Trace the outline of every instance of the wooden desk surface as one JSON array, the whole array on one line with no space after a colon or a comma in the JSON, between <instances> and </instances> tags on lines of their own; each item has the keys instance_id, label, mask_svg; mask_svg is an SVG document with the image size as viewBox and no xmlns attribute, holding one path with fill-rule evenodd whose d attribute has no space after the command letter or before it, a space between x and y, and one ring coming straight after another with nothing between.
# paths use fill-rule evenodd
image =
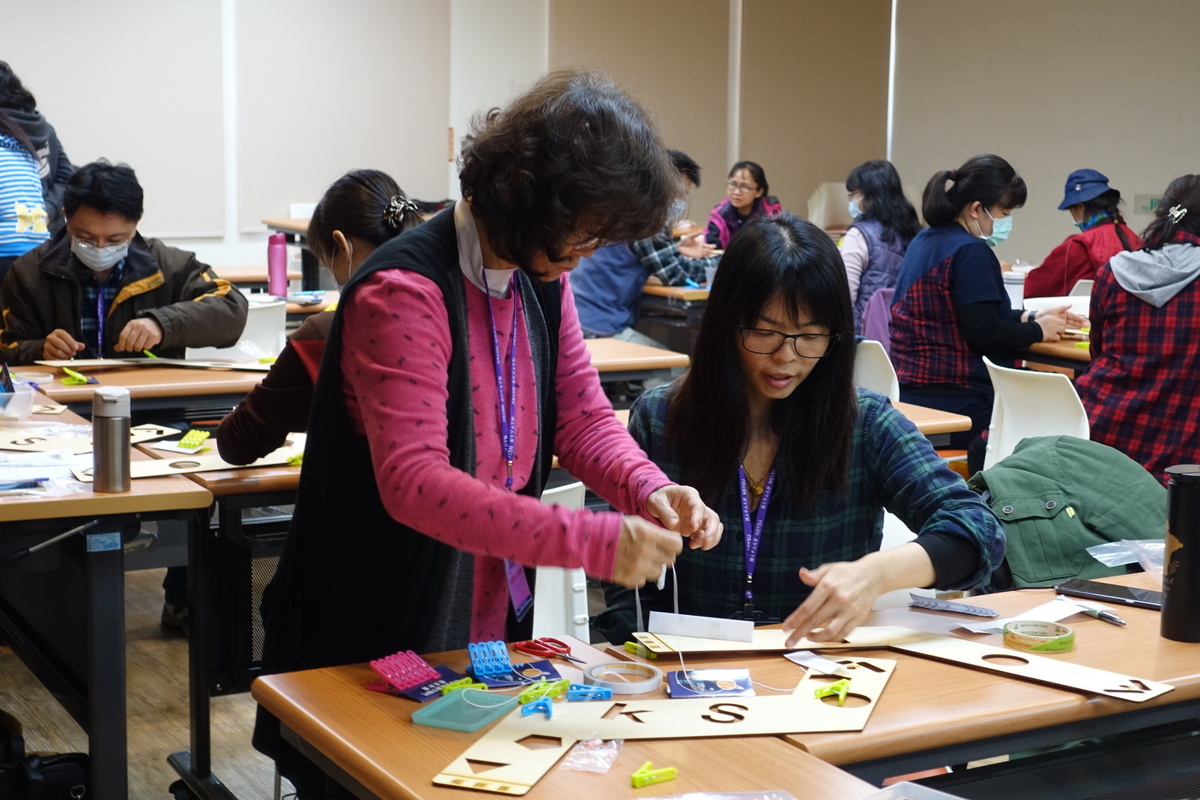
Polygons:
<instances>
[{"instance_id":1,"label":"wooden desk surface","mask_svg":"<svg viewBox=\"0 0 1200 800\"><path fill-rule=\"evenodd\" d=\"M1041 342L1030 345L1027 349L1034 354L1042 354L1068 360L1079 362L1081 366L1091 362L1090 348L1086 345L1087 340L1076 338L1062 339L1058 342ZM1084 344L1083 348L1077 345Z\"/></svg>"},{"instance_id":2,"label":"wooden desk surface","mask_svg":"<svg viewBox=\"0 0 1200 800\"><path fill-rule=\"evenodd\" d=\"M647 370L682 367L689 366L689 357L684 354L611 338L585 339L585 344L591 356L591 363L600 372L643 369Z\"/></svg>"},{"instance_id":3,"label":"wooden desk surface","mask_svg":"<svg viewBox=\"0 0 1200 800\"><path fill-rule=\"evenodd\" d=\"M949 433L969 430L971 426L971 421L969 417L937 409L897 401L893 406L914 423L919 430L926 435Z\"/></svg>"},{"instance_id":4,"label":"wooden desk surface","mask_svg":"<svg viewBox=\"0 0 1200 800\"><path fill-rule=\"evenodd\" d=\"M291 315L300 315L317 313L323 311L330 305L338 300L340 293L336 290L328 290L324 292L324 297L319 303L305 304L290 301L287 303L286 314Z\"/></svg>"},{"instance_id":5,"label":"wooden desk surface","mask_svg":"<svg viewBox=\"0 0 1200 800\"><path fill-rule=\"evenodd\" d=\"M647 283L643 289L643 294L686 301L707 301L710 289L690 287L657 285Z\"/></svg>"},{"instance_id":6,"label":"wooden desk surface","mask_svg":"<svg viewBox=\"0 0 1200 800\"><path fill-rule=\"evenodd\" d=\"M277 465L273 466L220 470L198 473L191 473L184 476L216 497L266 492L297 490L301 470L300 466ZM138 446L148 457L159 458L171 458L171 454L164 451L154 450L149 442ZM207 440L216 453L216 438Z\"/></svg>"},{"instance_id":7,"label":"wooden desk surface","mask_svg":"<svg viewBox=\"0 0 1200 800\"><path fill-rule=\"evenodd\" d=\"M364 664L260 677L250 691L259 703L379 797L460 800L471 796L458 789L432 785L432 778L488 730L469 733L411 724L411 713L421 706L413 701L363 690L362 686L377 676ZM702 791L788 790L797 797L862 798L876 791L874 787L816 759L776 737L731 737L714 739L626 741L617 762L608 773L599 774L551 769L525 797L532 798L620 798ZM631 789L630 774L648 760L657 767L674 766L680 771L677 779L650 789ZM594 663L612 662L613 657L569 637L563 637L572 645L574 654ZM460 668L467 663L464 651L428 656L430 663ZM564 676L581 683L580 671L568 665L555 664ZM661 690L634 698L665 697Z\"/></svg>"},{"instance_id":8,"label":"wooden desk surface","mask_svg":"<svg viewBox=\"0 0 1200 800\"><path fill-rule=\"evenodd\" d=\"M76 403L89 401L96 386L122 386L128 388L134 401L140 398L185 398L196 396L231 394L246 394L264 378L266 372L207 369L193 369L177 367L117 367L110 369L89 369L86 374L97 379L100 384L62 385L61 379L65 374L51 367L36 365L18 369L31 371L54 372L56 377L52 383L38 383L44 394L58 403Z\"/></svg>"},{"instance_id":9,"label":"wooden desk surface","mask_svg":"<svg viewBox=\"0 0 1200 800\"><path fill-rule=\"evenodd\" d=\"M306 235L310 220L307 218L302 219L284 218L265 218L260 221L269 228L273 230L294 234L302 236Z\"/></svg>"},{"instance_id":10,"label":"wooden desk surface","mask_svg":"<svg viewBox=\"0 0 1200 800\"><path fill-rule=\"evenodd\" d=\"M90 484L78 484L78 490L65 495L33 497L17 496L0 496L0 522L17 521L186 509L204 508L212 504L212 493L179 475L158 478L142 479L131 483L131 491L127 493L94 493ZM69 411L56 415L33 415L32 422L56 422L86 425L86 420ZM134 447L132 457L135 461L150 458Z\"/></svg>"},{"instance_id":11,"label":"wooden desk surface","mask_svg":"<svg viewBox=\"0 0 1200 800\"><path fill-rule=\"evenodd\" d=\"M264 284L268 282L268 274L266 264L257 266L230 266L212 267L219 277L233 283L260 283ZM287 276L288 281L298 280L302 279L302 273L298 271L288 271Z\"/></svg>"},{"instance_id":12,"label":"wooden desk surface","mask_svg":"<svg viewBox=\"0 0 1200 800\"><path fill-rule=\"evenodd\" d=\"M1077 614L1062 621L1076 631L1076 649L1047 657L1171 684L1175 690L1140 704L1023 681L896 652L872 651L875 655L900 661L866 728L862 732L793 735L785 738L831 764L849 764L1033 730L1200 698L1200 645L1169 641L1159 636L1160 612L1123 607L1117 611L1129 624L1122 628ZM959 636L995 646L1003 646L1001 635L976 635L952 629L962 620L961 616L908 608L877 611L866 624L898 624L937 633ZM995 609L1005 618L1053 599L1053 589L1001 593L972 598L964 602ZM1104 580L1158 589L1153 579L1143 573Z\"/></svg>"}]
</instances>

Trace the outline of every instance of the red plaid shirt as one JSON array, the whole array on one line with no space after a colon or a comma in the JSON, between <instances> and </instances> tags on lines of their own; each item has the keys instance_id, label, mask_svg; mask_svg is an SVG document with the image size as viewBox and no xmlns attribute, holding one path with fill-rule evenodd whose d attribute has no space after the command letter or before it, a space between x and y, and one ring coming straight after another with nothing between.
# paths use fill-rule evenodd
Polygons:
<instances>
[{"instance_id":1,"label":"red plaid shirt","mask_svg":"<svg viewBox=\"0 0 1200 800\"><path fill-rule=\"evenodd\" d=\"M981 302L993 302L999 305L998 316L1018 320L1022 311L1013 311L1003 283L999 262L988 246L956 224L946 226L922 230L909 246L899 274L892 308L890 355L902 387L950 386L973 390L990 398L994 392L980 352L968 344L962 333L958 307Z\"/></svg>"},{"instance_id":2,"label":"red plaid shirt","mask_svg":"<svg viewBox=\"0 0 1200 800\"><path fill-rule=\"evenodd\" d=\"M1116 448L1144 466L1154 477L1166 484L1165 469L1171 465L1200 462L1200 414L1196 413L1200 395L1200 349L1195 341L1200 330L1200 282L1194 281L1159 309L1121 288L1108 264L1098 269L1090 305L1092 365L1075 385L1089 416L1091 439ZM1200 238L1179 232L1171 241L1200 246Z\"/></svg>"}]
</instances>

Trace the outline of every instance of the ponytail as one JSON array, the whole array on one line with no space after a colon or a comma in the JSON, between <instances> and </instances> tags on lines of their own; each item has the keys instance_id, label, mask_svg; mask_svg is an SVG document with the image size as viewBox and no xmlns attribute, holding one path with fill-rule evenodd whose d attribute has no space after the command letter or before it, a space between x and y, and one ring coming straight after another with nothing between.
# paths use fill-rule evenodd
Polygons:
<instances>
[{"instance_id":1,"label":"ponytail","mask_svg":"<svg viewBox=\"0 0 1200 800\"><path fill-rule=\"evenodd\" d=\"M1190 174L1176 179L1168 186L1155 210L1155 217L1142 234L1145 251L1156 250L1169 243L1176 232L1183 232L1200 237L1200 175Z\"/></svg>"},{"instance_id":2,"label":"ponytail","mask_svg":"<svg viewBox=\"0 0 1200 800\"><path fill-rule=\"evenodd\" d=\"M1008 209L1017 208L1024 204L1027 194L1025 182L1003 158L989 154L982 154L971 158L956 170L943 170L936 173L927 184L923 197L922 209L926 222L934 228L952 224L963 209L975 202L979 202L986 208L998 206ZM953 184L947 189L947 182Z\"/></svg>"},{"instance_id":3,"label":"ponytail","mask_svg":"<svg viewBox=\"0 0 1200 800\"><path fill-rule=\"evenodd\" d=\"M409 199L392 178L382 171L365 169L349 172L331 185L313 211L306 236L307 244L318 261L328 261L334 250L333 231L340 231L346 236L358 239L376 248L400 233L420 224L422 220L417 204Z\"/></svg>"}]
</instances>

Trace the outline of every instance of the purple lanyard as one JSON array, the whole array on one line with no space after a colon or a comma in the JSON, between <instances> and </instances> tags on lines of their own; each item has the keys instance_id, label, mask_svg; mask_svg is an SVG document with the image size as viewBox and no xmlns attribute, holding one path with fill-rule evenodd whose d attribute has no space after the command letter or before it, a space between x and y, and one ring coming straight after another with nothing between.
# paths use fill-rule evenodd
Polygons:
<instances>
[{"instance_id":1,"label":"purple lanyard","mask_svg":"<svg viewBox=\"0 0 1200 800\"><path fill-rule=\"evenodd\" d=\"M96 358L103 358L104 354L103 350L104 346L105 328L105 307L104 302L105 284L101 282L98 289L96 305L97 321L97 343Z\"/></svg>"},{"instance_id":2,"label":"purple lanyard","mask_svg":"<svg viewBox=\"0 0 1200 800\"><path fill-rule=\"evenodd\" d=\"M749 497L745 469L739 465L739 473L740 495L744 536L746 580L745 596L746 610L753 610L753 600L752 583L768 505L773 491L776 473L773 466L768 474L753 527L751 526Z\"/></svg>"},{"instance_id":3,"label":"purple lanyard","mask_svg":"<svg viewBox=\"0 0 1200 800\"><path fill-rule=\"evenodd\" d=\"M515 270L509 282L513 300L513 317L508 356L509 362L509 392L507 406L502 364L494 315L486 273L482 274L491 325L491 337L499 402L499 415L502 449L507 468L506 488L511 490L514 484L513 467L515 456L516 371L515 347L517 336L517 317L518 293L517 278Z\"/></svg>"}]
</instances>

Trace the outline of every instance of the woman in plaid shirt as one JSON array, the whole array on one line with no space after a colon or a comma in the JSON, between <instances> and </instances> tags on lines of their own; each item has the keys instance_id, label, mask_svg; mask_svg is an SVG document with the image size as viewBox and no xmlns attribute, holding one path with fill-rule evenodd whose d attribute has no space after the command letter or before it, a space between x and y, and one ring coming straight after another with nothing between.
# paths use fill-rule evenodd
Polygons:
<instances>
[{"instance_id":1,"label":"woman in plaid shirt","mask_svg":"<svg viewBox=\"0 0 1200 800\"><path fill-rule=\"evenodd\" d=\"M1196 346L1197 321L1200 317L1200 188L1200 174L1180 177L1168 186L1143 237L1144 249L1119 253L1097 271L1091 302L1091 366L1075 385L1088 414L1092 439L1120 450L1142 465L1156 478L1166 484L1166 467L1200 461L1200 419L1195 410L1200 391L1200 353Z\"/></svg>"},{"instance_id":2,"label":"woman in plaid shirt","mask_svg":"<svg viewBox=\"0 0 1200 800\"><path fill-rule=\"evenodd\" d=\"M676 383L647 391L631 409L630 431L649 456L673 480L693 484L727 527L724 539L710 551L688 550L675 563L681 613L782 622L795 640L821 627L815 638L839 639L863 622L880 593L918 585L961 590L983 583L1003 558L1004 542L1001 524L978 496L937 456L927 439L881 395L853 386L855 336L847 278L835 245L822 230L787 213L752 220L734 237L718 271L688 373ZM597 628L612 641L624 641L632 630L644 629L634 613L634 591L608 587L609 608L597 619ZM880 552L885 507L918 533L915 541ZM645 608L672 611L673 586L642 589Z\"/></svg>"}]
</instances>

